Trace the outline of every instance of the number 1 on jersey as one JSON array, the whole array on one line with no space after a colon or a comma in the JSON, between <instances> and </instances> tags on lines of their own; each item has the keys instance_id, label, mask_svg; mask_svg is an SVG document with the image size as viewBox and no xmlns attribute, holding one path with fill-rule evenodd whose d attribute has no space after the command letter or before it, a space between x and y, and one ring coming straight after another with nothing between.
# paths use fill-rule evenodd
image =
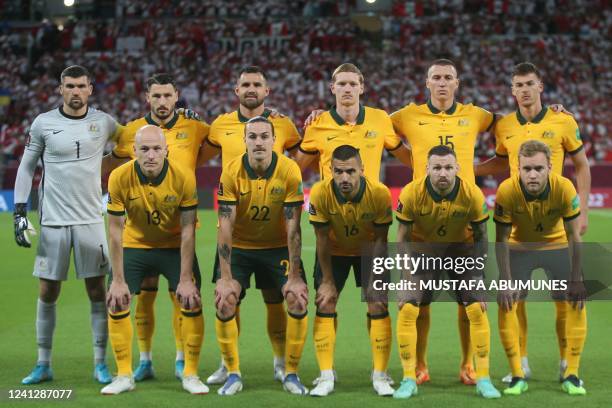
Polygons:
<instances>
[{"instance_id":1,"label":"number 1 on jersey","mask_svg":"<svg viewBox=\"0 0 612 408\"><path fill-rule=\"evenodd\" d=\"M449 146L454 152L454 144L450 139L454 138L453 137L453 135L448 135L444 136L438 136L440 143L440 145L444 145Z\"/></svg>"}]
</instances>

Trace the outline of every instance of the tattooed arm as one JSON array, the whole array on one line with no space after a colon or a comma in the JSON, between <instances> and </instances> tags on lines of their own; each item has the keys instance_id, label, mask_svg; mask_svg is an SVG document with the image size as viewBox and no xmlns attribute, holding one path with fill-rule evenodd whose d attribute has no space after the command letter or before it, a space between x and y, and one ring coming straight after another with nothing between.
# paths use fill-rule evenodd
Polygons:
<instances>
[{"instance_id":1,"label":"tattooed arm","mask_svg":"<svg viewBox=\"0 0 612 408\"><path fill-rule=\"evenodd\" d=\"M218 211L219 229L218 227L217 249L219 257L220 265L221 278L228 279L232 279L231 268L230 266L231 262L232 237L236 215L236 205L232 205L220 203Z\"/></svg>"},{"instance_id":2,"label":"tattooed arm","mask_svg":"<svg viewBox=\"0 0 612 408\"><path fill-rule=\"evenodd\" d=\"M289 207L284 207L284 214L286 222L287 237L288 241L289 262L290 264L288 274L290 278L300 277L301 244L301 228L300 224L301 212L301 206L293 206Z\"/></svg>"}]
</instances>

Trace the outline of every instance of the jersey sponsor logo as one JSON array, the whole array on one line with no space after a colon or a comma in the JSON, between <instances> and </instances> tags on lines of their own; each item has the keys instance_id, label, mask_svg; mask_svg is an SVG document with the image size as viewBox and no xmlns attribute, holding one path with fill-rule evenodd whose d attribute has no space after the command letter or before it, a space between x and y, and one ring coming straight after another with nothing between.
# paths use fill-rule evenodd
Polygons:
<instances>
[{"instance_id":1,"label":"jersey sponsor logo","mask_svg":"<svg viewBox=\"0 0 612 408\"><path fill-rule=\"evenodd\" d=\"M140 196L136 196L138 197L131 197L127 198L130 200L128 201L132 201L140 198ZM110 199L110 195L109 198L109 203L111 203Z\"/></svg>"},{"instance_id":2,"label":"jersey sponsor logo","mask_svg":"<svg viewBox=\"0 0 612 408\"><path fill-rule=\"evenodd\" d=\"M458 126L464 127L469 126L470 122L469 119L459 119L458 122Z\"/></svg>"},{"instance_id":3,"label":"jersey sponsor logo","mask_svg":"<svg viewBox=\"0 0 612 408\"><path fill-rule=\"evenodd\" d=\"M176 135L176 140L183 140L188 138L188 134L185 132L178 132Z\"/></svg>"},{"instance_id":4,"label":"jersey sponsor logo","mask_svg":"<svg viewBox=\"0 0 612 408\"><path fill-rule=\"evenodd\" d=\"M329 136L327 137L327 141L330 141L337 138L339 136L337 135L335 136Z\"/></svg>"},{"instance_id":5,"label":"jersey sponsor logo","mask_svg":"<svg viewBox=\"0 0 612 408\"><path fill-rule=\"evenodd\" d=\"M226 132L225 135L228 136L233 134L236 133L232 131L230 132Z\"/></svg>"},{"instance_id":6,"label":"jersey sponsor logo","mask_svg":"<svg viewBox=\"0 0 612 408\"><path fill-rule=\"evenodd\" d=\"M246 192L241 192L239 193L241 197L246 195L250 193L250 191L244 191Z\"/></svg>"},{"instance_id":7,"label":"jersey sponsor logo","mask_svg":"<svg viewBox=\"0 0 612 408\"><path fill-rule=\"evenodd\" d=\"M224 195L223 188L223 183L219 183L217 194L218 196L222 196Z\"/></svg>"},{"instance_id":8,"label":"jersey sponsor logo","mask_svg":"<svg viewBox=\"0 0 612 408\"><path fill-rule=\"evenodd\" d=\"M428 122L424 122L420 121L417 123L421 126L429 124Z\"/></svg>"},{"instance_id":9,"label":"jersey sponsor logo","mask_svg":"<svg viewBox=\"0 0 612 408\"><path fill-rule=\"evenodd\" d=\"M514 137L516 135L508 135L507 137L506 135L506 140L508 140Z\"/></svg>"},{"instance_id":10,"label":"jersey sponsor logo","mask_svg":"<svg viewBox=\"0 0 612 408\"><path fill-rule=\"evenodd\" d=\"M373 130L369 130L365 135L365 138L376 138L378 136L378 132L377 132Z\"/></svg>"},{"instance_id":11,"label":"jersey sponsor logo","mask_svg":"<svg viewBox=\"0 0 612 408\"><path fill-rule=\"evenodd\" d=\"M542 138L548 139L550 139L554 138L555 134L553 131L548 130L544 132L543 131Z\"/></svg>"},{"instance_id":12,"label":"jersey sponsor logo","mask_svg":"<svg viewBox=\"0 0 612 408\"><path fill-rule=\"evenodd\" d=\"M52 130L53 134L57 134L59 133L64 131L62 130Z\"/></svg>"}]
</instances>

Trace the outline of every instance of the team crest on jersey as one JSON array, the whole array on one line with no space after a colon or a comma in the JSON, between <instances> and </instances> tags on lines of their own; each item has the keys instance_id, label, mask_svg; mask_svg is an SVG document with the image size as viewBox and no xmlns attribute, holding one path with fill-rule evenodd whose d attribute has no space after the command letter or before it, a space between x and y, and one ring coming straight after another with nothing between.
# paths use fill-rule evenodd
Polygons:
<instances>
[{"instance_id":1,"label":"team crest on jersey","mask_svg":"<svg viewBox=\"0 0 612 408\"><path fill-rule=\"evenodd\" d=\"M176 135L176 140L183 140L188 138L188 134L185 132L178 132Z\"/></svg>"},{"instance_id":2,"label":"team crest on jersey","mask_svg":"<svg viewBox=\"0 0 612 408\"><path fill-rule=\"evenodd\" d=\"M452 215L453 218L463 218L467 216L467 212L458 210L455 210Z\"/></svg>"},{"instance_id":3,"label":"team crest on jersey","mask_svg":"<svg viewBox=\"0 0 612 408\"><path fill-rule=\"evenodd\" d=\"M278 186L273 186L270 192L271 195L281 195L284 193L284 189L282 187Z\"/></svg>"},{"instance_id":4,"label":"team crest on jersey","mask_svg":"<svg viewBox=\"0 0 612 408\"><path fill-rule=\"evenodd\" d=\"M176 203L177 201L177 196L168 194L168 195L165 196L163 202L166 203Z\"/></svg>"},{"instance_id":5,"label":"team crest on jersey","mask_svg":"<svg viewBox=\"0 0 612 408\"><path fill-rule=\"evenodd\" d=\"M458 122L458 126L460 126L464 127L469 126L470 121L468 120L470 119L459 119Z\"/></svg>"},{"instance_id":6,"label":"team crest on jersey","mask_svg":"<svg viewBox=\"0 0 612 408\"><path fill-rule=\"evenodd\" d=\"M373 130L370 130L365 134L365 138L375 138L379 135L378 134L377 132Z\"/></svg>"},{"instance_id":7,"label":"team crest on jersey","mask_svg":"<svg viewBox=\"0 0 612 408\"><path fill-rule=\"evenodd\" d=\"M90 123L89 128L90 129L88 129L90 133L99 133L100 131L100 127L98 123L96 122L92 122L94 123Z\"/></svg>"},{"instance_id":8,"label":"team crest on jersey","mask_svg":"<svg viewBox=\"0 0 612 408\"><path fill-rule=\"evenodd\" d=\"M554 138L555 134L553 131L548 130L548 131L543 132L542 137L543 138L547 139L551 139Z\"/></svg>"},{"instance_id":9,"label":"team crest on jersey","mask_svg":"<svg viewBox=\"0 0 612 408\"><path fill-rule=\"evenodd\" d=\"M367 213L363 213L361 219L364 220L370 220L374 219L375 215L373 213L369 213L365 212Z\"/></svg>"}]
</instances>

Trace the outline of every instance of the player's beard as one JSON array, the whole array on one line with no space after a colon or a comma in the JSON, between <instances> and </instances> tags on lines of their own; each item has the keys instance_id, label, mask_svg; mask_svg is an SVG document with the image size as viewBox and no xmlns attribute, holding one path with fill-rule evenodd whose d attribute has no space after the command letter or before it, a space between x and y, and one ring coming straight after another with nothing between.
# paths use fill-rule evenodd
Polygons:
<instances>
[{"instance_id":1,"label":"player's beard","mask_svg":"<svg viewBox=\"0 0 612 408\"><path fill-rule=\"evenodd\" d=\"M165 112L160 112L159 108L155 109L154 112L156 117L161 120L165 120L171 116L173 114L174 110L175 109L167 109L164 106Z\"/></svg>"},{"instance_id":2,"label":"player's beard","mask_svg":"<svg viewBox=\"0 0 612 408\"><path fill-rule=\"evenodd\" d=\"M82 108L85 104L82 99L71 99L68 104L69 107L74 110L78 110Z\"/></svg>"},{"instance_id":3,"label":"player's beard","mask_svg":"<svg viewBox=\"0 0 612 408\"><path fill-rule=\"evenodd\" d=\"M248 99L246 95L240 99L240 104L250 110L254 110L260 106L264 103L264 98L259 99L259 96L253 96L255 97L250 96Z\"/></svg>"}]
</instances>

